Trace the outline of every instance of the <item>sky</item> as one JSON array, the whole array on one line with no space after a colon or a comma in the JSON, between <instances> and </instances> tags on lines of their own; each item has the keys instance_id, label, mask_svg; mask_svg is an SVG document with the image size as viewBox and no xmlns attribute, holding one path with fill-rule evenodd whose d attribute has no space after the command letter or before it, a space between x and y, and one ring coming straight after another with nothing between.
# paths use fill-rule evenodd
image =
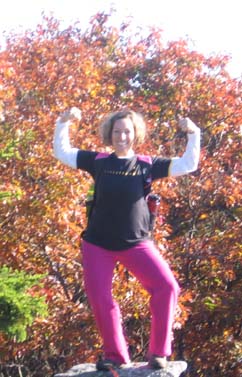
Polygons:
<instances>
[{"instance_id":1,"label":"sky","mask_svg":"<svg viewBox=\"0 0 242 377\"><path fill-rule=\"evenodd\" d=\"M232 77L242 77L242 43L241 41L242 33L241 10L242 0L137 0L20 0L6 0L0 9L0 45L3 45L3 39L4 31L8 33L11 30L17 31L29 29L34 29L37 24L41 22L41 14L43 10L46 15L52 14L63 23L63 26L68 26L75 21L79 20L83 30L87 27L91 17L99 11L109 11L112 4L116 11L112 19L118 25L129 16L132 16L134 26L157 26L163 29L164 41L177 40L181 38L189 39L192 44L194 49L202 53L207 56L211 54L225 54L231 56L231 61L228 66L229 71Z\"/></svg>"}]
</instances>

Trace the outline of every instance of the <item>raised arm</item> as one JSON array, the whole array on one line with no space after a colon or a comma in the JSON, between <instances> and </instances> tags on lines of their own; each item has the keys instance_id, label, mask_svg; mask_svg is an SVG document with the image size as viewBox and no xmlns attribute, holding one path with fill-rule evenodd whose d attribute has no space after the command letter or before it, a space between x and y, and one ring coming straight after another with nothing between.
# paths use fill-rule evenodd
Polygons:
<instances>
[{"instance_id":1,"label":"raised arm","mask_svg":"<svg viewBox=\"0 0 242 377\"><path fill-rule=\"evenodd\" d=\"M200 129L188 118L184 118L179 121L179 125L182 131L186 132L188 136L188 140L184 154L180 157L175 157L171 159L169 170L169 176L179 176L190 173L196 170L198 166L200 154Z\"/></svg>"},{"instance_id":2,"label":"raised arm","mask_svg":"<svg viewBox=\"0 0 242 377\"><path fill-rule=\"evenodd\" d=\"M81 120L81 111L74 107L66 111L57 119L55 128L53 146L54 156L63 163L73 168L77 168L77 158L78 148L71 147L69 137L69 127L72 122L76 120Z\"/></svg>"}]
</instances>

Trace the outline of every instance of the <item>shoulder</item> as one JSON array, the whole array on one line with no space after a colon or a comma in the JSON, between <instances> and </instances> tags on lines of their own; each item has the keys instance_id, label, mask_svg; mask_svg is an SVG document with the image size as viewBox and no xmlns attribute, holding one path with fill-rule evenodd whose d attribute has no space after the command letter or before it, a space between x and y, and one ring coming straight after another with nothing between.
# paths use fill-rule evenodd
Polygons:
<instances>
[{"instance_id":1,"label":"shoulder","mask_svg":"<svg viewBox=\"0 0 242 377\"><path fill-rule=\"evenodd\" d=\"M111 155L109 153L103 152L99 152L101 153L96 153L95 160L102 160L107 158Z\"/></svg>"},{"instance_id":2,"label":"shoulder","mask_svg":"<svg viewBox=\"0 0 242 377\"><path fill-rule=\"evenodd\" d=\"M153 161L151 156L147 155L137 155L137 160L138 162L150 165L152 165L152 161Z\"/></svg>"}]
</instances>

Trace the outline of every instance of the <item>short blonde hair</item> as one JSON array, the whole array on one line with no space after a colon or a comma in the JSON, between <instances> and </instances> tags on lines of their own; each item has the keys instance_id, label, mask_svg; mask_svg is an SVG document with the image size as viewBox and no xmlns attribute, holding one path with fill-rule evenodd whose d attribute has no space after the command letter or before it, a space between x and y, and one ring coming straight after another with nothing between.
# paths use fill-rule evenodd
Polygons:
<instances>
[{"instance_id":1,"label":"short blonde hair","mask_svg":"<svg viewBox=\"0 0 242 377\"><path fill-rule=\"evenodd\" d=\"M100 133L103 143L107 146L111 146L112 144L112 132L114 124L117 120L127 118L131 119L132 122L134 127L135 138L135 142L138 144L142 143L144 140L146 132L146 126L143 118L141 114L138 113L128 109L124 109L110 114L104 119L100 126Z\"/></svg>"}]
</instances>

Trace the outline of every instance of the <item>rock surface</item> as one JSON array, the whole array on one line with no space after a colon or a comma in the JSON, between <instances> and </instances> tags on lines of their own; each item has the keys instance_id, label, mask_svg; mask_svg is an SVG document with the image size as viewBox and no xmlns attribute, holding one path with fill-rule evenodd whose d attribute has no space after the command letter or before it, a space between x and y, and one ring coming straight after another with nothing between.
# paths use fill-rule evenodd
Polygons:
<instances>
[{"instance_id":1,"label":"rock surface","mask_svg":"<svg viewBox=\"0 0 242 377\"><path fill-rule=\"evenodd\" d=\"M147 363L143 362L132 363L122 369L116 369L109 371L97 371L95 365L96 364L81 364L74 366L68 371L64 373L55 374L55 377L179 377L183 371L185 371L187 367L187 363L184 361L170 361L165 369L157 370L152 369L148 368Z\"/></svg>"}]
</instances>

